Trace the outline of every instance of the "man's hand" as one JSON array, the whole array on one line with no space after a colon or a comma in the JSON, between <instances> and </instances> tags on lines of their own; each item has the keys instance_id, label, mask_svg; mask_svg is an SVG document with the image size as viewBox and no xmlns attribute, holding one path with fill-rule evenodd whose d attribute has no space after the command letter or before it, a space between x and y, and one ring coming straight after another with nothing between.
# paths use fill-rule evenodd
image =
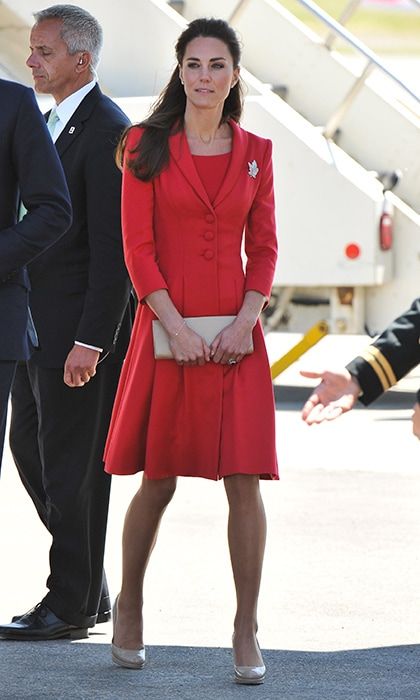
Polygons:
<instances>
[{"instance_id":1,"label":"man's hand","mask_svg":"<svg viewBox=\"0 0 420 700\"><path fill-rule=\"evenodd\" d=\"M412 416L412 429L413 433L416 437L420 439L420 403L417 402L414 407L413 413Z\"/></svg>"},{"instance_id":2,"label":"man's hand","mask_svg":"<svg viewBox=\"0 0 420 700\"><path fill-rule=\"evenodd\" d=\"M335 372L325 371L321 373L306 371L301 371L302 376L309 378L317 378L322 380L304 405L301 414L303 420L309 425L320 423L326 420L329 421L352 409L355 404L360 393L360 386L355 378L345 369L344 370Z\"/></svg>"},{"instance_id":3,"label":"man's hand","mask_svg":"<svg viewBox=\"0 0 420 700\"><path fill-rule=\"evenodd\" d=\"M67 357L64 367L64 383L70 387L82 387L96 374L96 367L100 354L98 351L78 345L74 345Z\"/></svg>"}]
</instances>

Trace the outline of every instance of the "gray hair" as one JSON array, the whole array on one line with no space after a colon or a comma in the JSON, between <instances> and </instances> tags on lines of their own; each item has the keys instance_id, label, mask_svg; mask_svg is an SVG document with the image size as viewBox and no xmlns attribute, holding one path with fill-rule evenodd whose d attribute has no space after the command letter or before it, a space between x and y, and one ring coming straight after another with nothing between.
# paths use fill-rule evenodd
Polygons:
<instances>
[{"instance_id":1,"label":"gray hair","mask_svg":"<svg viewBox=\"0 0 420 700\"><path fill-rule=\"evenodd\" d=\"M69 54L73 54L85 51L91 53L91 72L96 76L96 68L98 64L103 41L103 34L102 29L98 21L89 13L85 10L75 5L62 4L60 5L54 5L43 10L33 13L33 15L37 23L47 20L54 19L58 19L62 21L61 37L67 46Z\"/></svg>"}]
</instances>

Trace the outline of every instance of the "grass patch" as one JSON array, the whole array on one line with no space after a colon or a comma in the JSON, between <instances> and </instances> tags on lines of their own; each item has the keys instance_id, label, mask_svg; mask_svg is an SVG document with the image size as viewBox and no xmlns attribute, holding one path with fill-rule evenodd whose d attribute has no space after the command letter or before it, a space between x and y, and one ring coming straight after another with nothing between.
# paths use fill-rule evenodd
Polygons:
<instances>
[{"instance_id":1,"label":"grass patch","mask_svg":"<svg viewBox=\"0 0 420 700\"><path fill-rule=\"evenodd\" d=\"M361 4L345 26L350 31L361 41L378 54L420 55L420 9L413 4L413 9L402 9L378 7L366 7ZM280 4L302 21L310 28L322 37L326 36L327 32L324 25L296 0L278 0ZM337 21L342 11L348 4L347 0L318 0L318 5ZM347 44L338 39L335 46L336 50L347 50Z\"/></svg>"}]
</instances>

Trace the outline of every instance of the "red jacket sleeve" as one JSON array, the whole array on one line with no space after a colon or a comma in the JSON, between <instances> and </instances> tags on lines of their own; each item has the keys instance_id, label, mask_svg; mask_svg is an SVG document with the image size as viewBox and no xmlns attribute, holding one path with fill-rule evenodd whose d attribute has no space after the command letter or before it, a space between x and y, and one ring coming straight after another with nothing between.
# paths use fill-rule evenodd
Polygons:
<instances>
[{"instance_id":1,"label":"red jacket sleeve","mask_svg":"<svg viewBox=\"0 0 420 700\"><path fill-rule=\"evenodd\" d=\"M277 241L275 215L272 157L272 142L267 140L263 163L260 172L260 183L246 223L245 234L245 251L247 258L246 270L245 291L255 290L261 293L268 299L270 295L277 257Z\"/></svg>"},{"instance_id":2,"label":"red jacket sleeve","mask_svg":"<svg viewBox=\"0 0 420 700\"><path fill-rule=\"evenodd\" d=\"M126 143L122 185L122 222L124 253L128 271L140 302L148 295L159 289L167 289L167 285L160 271L156 256L153 225L154 195L153 181L145 182L137 179L127 165L128 158L134 157L129 153L137 145L142 134L142 130L138 127L134 127L129 131Z\"/></svg>"}]
</instances>

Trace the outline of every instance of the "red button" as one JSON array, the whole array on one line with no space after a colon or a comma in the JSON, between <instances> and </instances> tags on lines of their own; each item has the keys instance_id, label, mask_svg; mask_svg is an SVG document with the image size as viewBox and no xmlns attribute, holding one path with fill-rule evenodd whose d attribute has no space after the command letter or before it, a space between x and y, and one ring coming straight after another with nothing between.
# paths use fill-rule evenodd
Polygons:
<instances>
[{"instance_id":1,"label":"red button","mask_svg":"<svg viewBox=\"0 0 420 700\"><path fill-rule=\"evenodd\" d=\"M214 257L214 253L212 250L208 249L206 249L203 253L204 258L207 260L212 260Z\"/></svg>"},{"instance_id":2,"label":"red button","mask_svg":"<svg viewBox=\"0 0 420 700\"><path fill-rule=\"evenodd\" d=\"M208 241L213 240L214 238L214 232L210 231L206 231L204 234L204 239Z\"/></svg>"}]
</instances>

